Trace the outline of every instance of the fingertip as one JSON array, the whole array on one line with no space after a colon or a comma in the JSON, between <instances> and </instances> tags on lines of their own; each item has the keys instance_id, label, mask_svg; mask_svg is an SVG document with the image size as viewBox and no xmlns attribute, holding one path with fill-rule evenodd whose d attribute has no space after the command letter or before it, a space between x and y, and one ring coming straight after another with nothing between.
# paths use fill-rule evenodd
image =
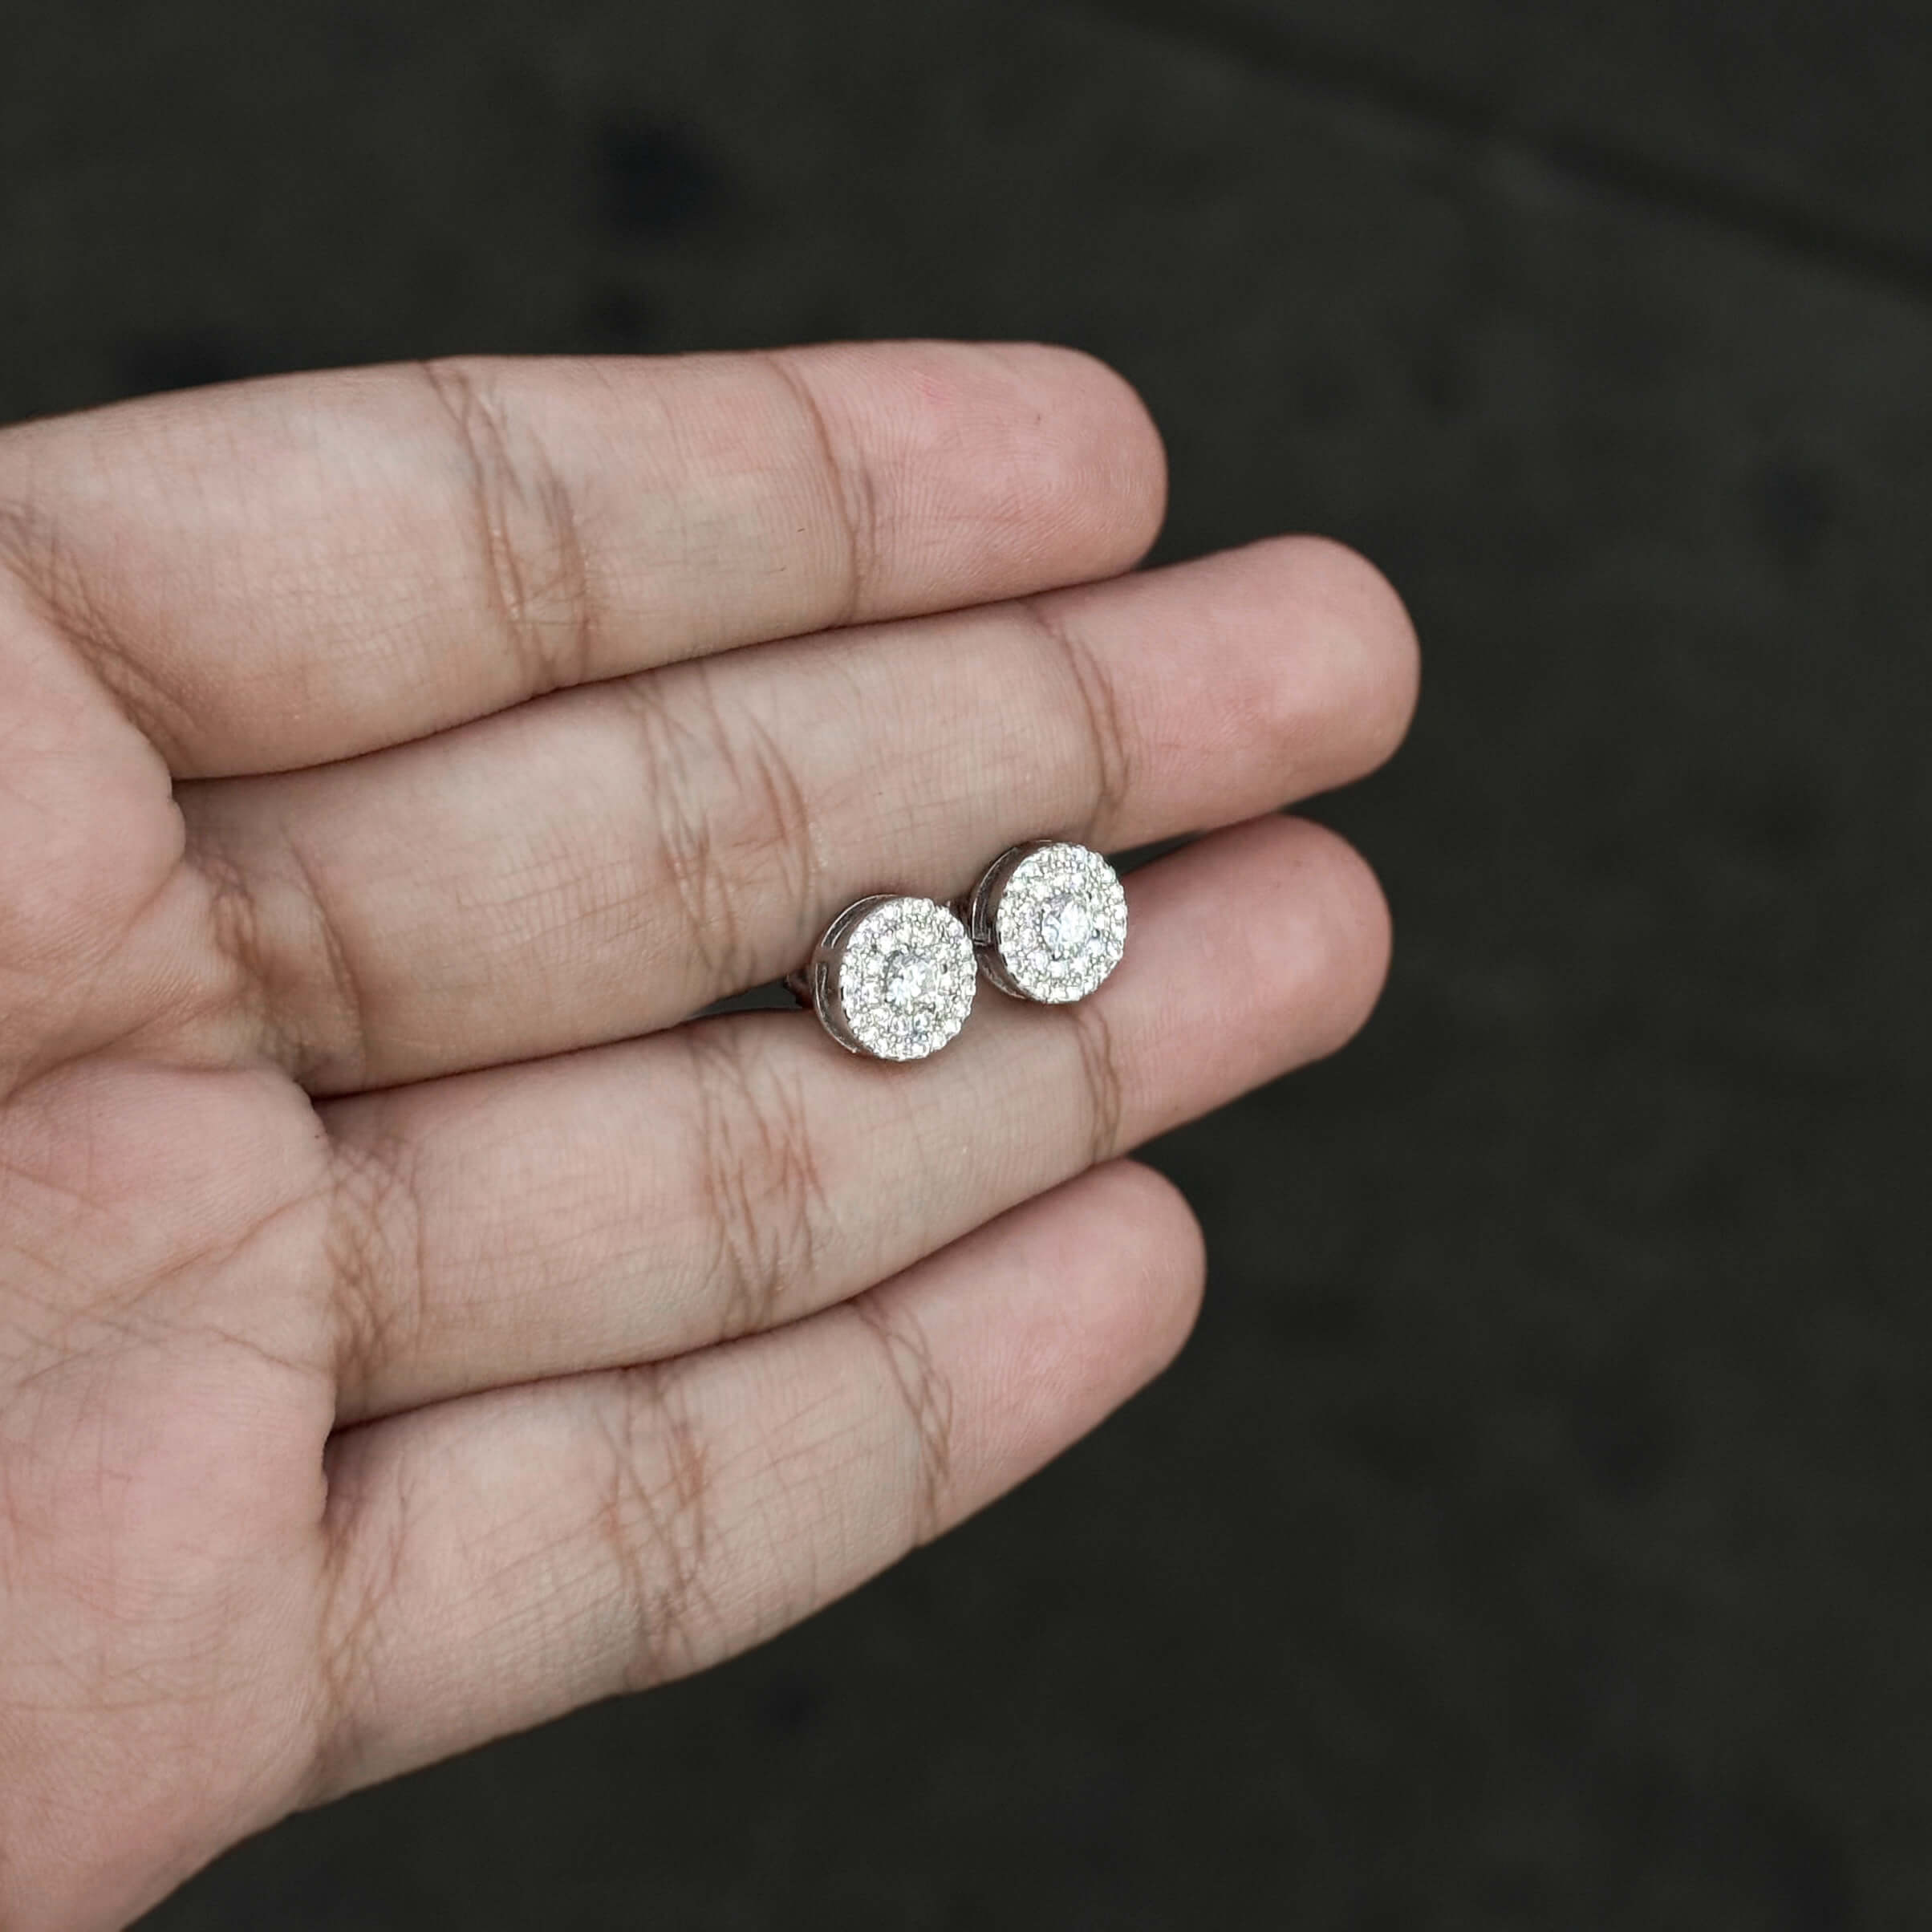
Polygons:
<instances>
[{"instance_id":1,"label":"fingertip","mask_svg":"<svg viewBox=\"0 0 1932 1932\"><path fill-rule=\"evenodd\" d=\"M1383 764L1400 745L1411 723L1419 696L1420 651L1418 632L1405 603L1385 573L1359 552L1325 536L1296 535L1276 540L1295 582L1298 619L1323 648L1334 680L1332 710L1352 720L1351 745L1358 777Z\"/></svg>"},{"instance_id":2,"label":"fingertip","mask_svg":"<svg viewBox=\"0 0 1932 1932\"><path fill-rule=\"evenodd\" d=\"M1145 405L1126 380L1086 351L1045 343L911 339L842 342L770 351L762 357L808 398L810 424L831 455L859 585L850 616L866 622L1030 595L1118 574L1143 555L1159 530L1166 500L1165 451Z\"/></svg>"},{"instance_id":3,"label":"fingertip","mask_svg":"<svg viewBox=\"0 0 1932 1932\"><path fill-rule=\"evenodd\" d=\"M1053 1285L1053 1300L1042 1309L1056 1331L1051 1346L1029 1347L1035 1366L1057 1358L1061 1370L1053 1380L1098 1384L1109 1408L1161 1372L1179 1351L1199 1313L1205 1276L1204 1240L1193 1211L1173 1183L1138 1162L1119 1159L1096 1167L1022 1210L1051 1245L1037 1272Z\"/></svg>"},{"instance_id":4,"label":"fingertip","mask_svg":"<svg viewBox=\"0 0 1932 1932\"><path fill-rule=\"evenodd\" d=\"M1278 904L1293 930L1289 939L1301 964L1295 978L1301 988L1318 987L1325 996L1304 1037L1308 1060L1319 1059L1337 1050L1359 1033L1378 1004L1388 976L1392 952L1392 917L1386 895L1373 868L1347 839L1309 820L1275 814L1228 835L1231 838L1250 835L1275 877Z\"/></svg>"},{"instance_id":5,"label":"fingertip","mask_svg":"<svg viewBox=\"0 0 1932 1932\"><path fill-rule=\"evenodd\" d=\"M1025 453L1029 488L1036 514L1061 533L1069 557L1081 557L1083 567L1069 582L1117 574L1140 561L1158 537L1167 509L1168 478L1165 442L1143 398L1130 380L1098 356L1075 347L1036 342L981 343L978 348L1015 380L1020 418L1033 416Z\"/></svg>"},{"instance_id":6,"label":"fingertip","mask_svg":"<svg viewBox=\"0 0 1932 1932\"><path fill-rule=\"evenodd\" d=\"M1197 1215L1178 1186L1160 1172L1134 1159L1119 1159L1096 1170L1088 1178L1100 1195L1100 1205L1124 1238L1126 1264L1142 1320L1140 1362L1144 1382L1167 1368L1185 1345L1199 1316L1208 1280L1206 1237Z\"/></svg>"},{"instance_id":7,"label":"fingertip","mask_svg":"<svg viewBox=\"0 0 1932 1932\"><path fill-rule=\"evenodd\" d=\"M1130 918L1138 936L1116 976L1125 1009L1115 1029L1118 1038L1140 1037L1140 1058L1130 1050L1128 1120L1134 1141L1166 1130L1216 1102L1272 1076L1334 1053L1359 1031L1374 1007L1388 973L1391 939L1388 903L1366 862L1341 837L1307 820L1272 814L1216 833L1134 875L1129 883Z\"/></svg>"},{"instance_id":8,"label":"fingertip","mask_svg":"<svg viewBox=\"0 0 1932 1932\"><path fill-rule=\"evenodd\" d=\"M1278 777L1281 797L1299 797L1358 778L1386 761L1404 737L1416 702L1419 659L1415 631L1401 600L1379 570L1348 546L1321 537L1281 535L1185 566L1196 580L1188 586L1214 620L1217 679L1227 716Z\"/></svg>"}]
</instances>

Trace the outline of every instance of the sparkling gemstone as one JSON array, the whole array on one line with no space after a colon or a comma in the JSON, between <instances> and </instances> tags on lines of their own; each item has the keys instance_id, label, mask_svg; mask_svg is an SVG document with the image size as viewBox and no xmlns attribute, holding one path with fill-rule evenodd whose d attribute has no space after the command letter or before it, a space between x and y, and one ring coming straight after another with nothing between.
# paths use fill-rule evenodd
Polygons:
<instances>
[{"instance_id":1,"label":"sparkling gemstone","mask_svg":"<svg viewBox=\"0 0 1932 1932\"><path fill-rule=\"evenodd\" d=\"M867 1052L892 1061L917 1059L937 1050L954 1038L970 1011L976 984L976 969L969 939L958 919L947 909L926 899L904 899L887 901L861 918L847 939L839 973L839 1001L852 1036Z\"/></svg>"},{"instance_id":2,"label":"sparkling gemstone","mask_svg":"<svg viewBox=\"0 0 1932 1932\"><path fill-rule=\"evenodd\" d=\"M902 950L893 954L886 962L882 976L884 997L892 1008L902 1009L914 1006L928 996L935 977L932 961L915 951Z\"/></svg>"},{"instance_id":3,"label":"sparkling gemstone","mask_svg":"<svg viewBox=\"0 0 1932 1932\"><path fill-rule=\"evenodd\" d=\"M1047 902L1041 916L1041 937L1056 957L1064 959L1084 949L1093 931L1094 918L1083 899L1064 891Z\"/></svg>"},{"instance_id":4,"label":"sparkling gemstone","mask_svg":"<svg viewBox=\"0 0 1932 1932\"><path fill-rule=\"evenodd\" d=\"M1102 855L1072 844L1051 844L1029 853L1015 866L1000 895L995 920L996 944L1007 976L1020 991L1034 999L1062 1003L1083 997L1100 985L1122 956L1126 923L1126 895L1116 875Z\"/></svg>"}]
</instances>

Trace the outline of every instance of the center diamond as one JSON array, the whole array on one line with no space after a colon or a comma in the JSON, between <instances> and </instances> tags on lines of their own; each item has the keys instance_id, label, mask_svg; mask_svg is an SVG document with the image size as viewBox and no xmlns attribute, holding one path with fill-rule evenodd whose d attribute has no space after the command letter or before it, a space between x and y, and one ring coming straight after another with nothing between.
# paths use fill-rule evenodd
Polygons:
<instances>
[{"instance_id":1,"label":"center diamond","mask_svg":"<svg viewBox=\"0 0 1932 1932\"><path fill-rule=\"evenodd\" d=\"M1043 908L1040 918L1040 932L1044 943L1056 958L1065 959L1077 954L1086 945L1093 931L1093 917L1082 897L1065 892L1056 895Z\"/></svg>"},{"instance_id":2,"label":"center diamond","mask_svg":"<svg viewBox=\"0 0 1932 1932\"><path fill-rule=\"evenodd\" d=\"M928 956L903 949L891 955L885 963L883 976L883 995L890 1006L902 1012L927 998L933 989L934 973L933 963Z\"/></svg>"},{"instance_id":3,"label":"center diamond","mask_svg":"<svg viewBox=\"0 0 1932 1932\"><path fill-rule=\"evenodd\" d=\"M899 1061L920 1058L944 1045L958 1032L972 1006L977 976L972 943L960 920L947 908L928 899L880 897L850 930L839 966L838 1001L850 1033L850 1044L879 1057Z\"/></svg>"}]
</instances>

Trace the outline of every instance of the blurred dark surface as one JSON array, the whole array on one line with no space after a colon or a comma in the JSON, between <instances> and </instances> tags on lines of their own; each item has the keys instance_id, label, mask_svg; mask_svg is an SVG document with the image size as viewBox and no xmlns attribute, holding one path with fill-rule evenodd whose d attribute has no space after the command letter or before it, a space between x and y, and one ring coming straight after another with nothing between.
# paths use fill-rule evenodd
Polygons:
<instances>
[{"instance_id":1,"label":"blurred dark surface","mask_svg":"<svg viewBox=\"0 0 1932 1932\"><path fill-rule=\"evenodd\" d=\"M1421 721L1392 770L1321 808L1378 862L1397 909L1398 966L1381 1016L1349 1053L1164 1143L1209 1228L1214 1279L1198 1339L1166 1381L1021 1496L787 1638L704 1679L563 1723L289 1824L206 1873L148 1922L158 1932L415 1927L1911 1928L1932 1923L1932 1323L1926 1239L1932 831L1932 8L1909 1L1151 0L1016 9L975 0L432 4L69 0L7 12L0 87L0 416L257 371L447 351L668 350L906 333L1048 338L1088 347L1138 384L1171 439L1173 558L1289 527L1331 530L1374 555L1410 598L1429 654Z\"/></svg>"}]
</instances>

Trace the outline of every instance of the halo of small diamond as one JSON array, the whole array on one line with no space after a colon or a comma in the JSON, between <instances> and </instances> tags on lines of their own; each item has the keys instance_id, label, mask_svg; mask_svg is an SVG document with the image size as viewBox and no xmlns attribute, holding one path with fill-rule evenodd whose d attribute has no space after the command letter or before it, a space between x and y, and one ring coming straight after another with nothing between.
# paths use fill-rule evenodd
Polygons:
<instances>
[{"instance_id":1,"label":"halo of small diamond","mask_svg":"<svg viewBox=\"0 0 1932 1932\"><path fill-rule=\"evenodd\" d=\"M1037 1000L1059 1004L1081 999L1095 990L1118 964L1124 952L1127 915L1125 891L1112 868L1102 855L1078 845L1056 842L1030 853L1016 866L999 899L995 935L1006 973L1023 993Z\"/></svg>"},{"instance_id":2,"label":"halo of small diamond","mask_svg":"<svg viewBox=\"0 0 1932 1932\"><path fill-rule=\"evenodd\" d=\"M881 1058L900 1061L922 1058L948 1044L960 1030L971 1009L976 986L976 959L965 928L950 911L928 899L907 897L891 899L862 915L847 938L838 973L838 999L852 1035L867 1051Z\"/></svg>"}]
</instances>

